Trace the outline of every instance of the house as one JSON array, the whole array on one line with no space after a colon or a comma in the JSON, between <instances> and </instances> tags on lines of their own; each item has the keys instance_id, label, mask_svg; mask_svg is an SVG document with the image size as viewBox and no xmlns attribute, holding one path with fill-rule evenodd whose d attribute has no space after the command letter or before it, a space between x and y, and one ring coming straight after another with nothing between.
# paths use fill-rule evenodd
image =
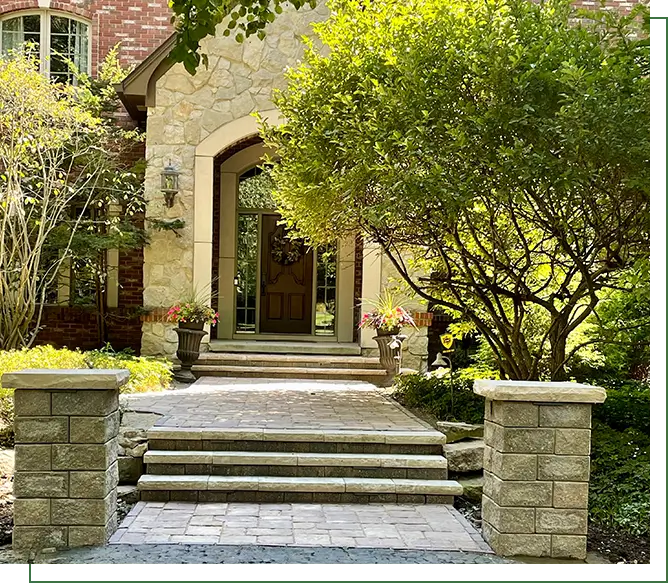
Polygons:
<instances>
[{"instance_id":1,"label":"house","mask_svg":"<svg viewBox=\"0 0 668 583\"><path fill-rule=\"evenodd\" d=\"M372 330L358 330L356 324L366 301L401 279L376 245L357 239L342 239L328 249L310 249L287 241L261 164L269 152L259 136L255 111L271 123L279 123L281 117L272 102L272 90L284 86L284 68L297 64L304 48L300 36L311 34L311 25L328 17L324 1L314 9L287 9L266 29L266 39L250 38L238 44L232 36L224 36L225 22L202 44L210 63L192 76L168 58L175 39L169 35L169 13L164 0L150 4L137 0L61 2L45 0L16 0L0 10L3 44L18 34L31 35L39 14L42 53L46 55L59 38L60 17L70 18L67 34L76 60L92 70L110 47L121 40L123 62L139 64L117 88L128 114L146 131L146 218L179 228L153 230L150 244L144 248L142 274L138 273L138 256L117 259L119 288L114 309L126 310L138 300L147 314L131 317L133 341L145 355L174 355L178 341L172 325L164 320L168 307L193 291L212 298L221 318L205 340L213 350L239 349L261 341L272 341L262 351L306 351L353 354L376 349ZM409 331L404 352L404 366L426 368L429 316L423 303L410 299L409 306L419 314L418 331ZM71 318L72 312L67 309L59 315L47 311L45 336ZM174 170L178 173L178 189L172 200L162 190L162 180ZM609 6L627 11L637 2L613 0ZM45 67L50 74L59 74L54 61ZM579 0L579 6L596 7L595 1ZM135 278L123 276L134 269Z\"/></svg>"},{"instance_id":2,"label":"house","mask_svg":"<svg viewBox=\"0 0 668 583\"><path fill-rule=\"evenodd\" d=\"M128 76L118 88L122 100L139 121L146 118L146 177L147 219L182 220L185 226L176 233L165 230L152 233L151 243L144 251L144 305L152 313L143 319L142 354L174 354L178 340L171 324L164 322L168 306L193 290L207 295L210 289L221 320L210 332L210 347L223 350L239 343L262 340L307 343L313 352L359 354L360 349L376 349L372 331L357 329L362 298L375 298L394 274L377 247L352 238L343 239L327 249L312 249L289 243L269 192L271 188L261 167L268 150L260 140L255 113L275 124L281 117L272 102L272 89L284 86L283 69L297 63L304 48L300 36L311 34L311 23L327 18L327 8L322 4L315 9L287 10L267 29L266 39L251 38L241 44L220 34L203 42L210 64L192 76L180 65L171 65L167 57L175 39L166 42ZM413 365L418 367L426 361L426 325L409 334ZM169 166L178 169L178 191L172 204L161 192L161 177ZM280 350L274 342L266 351Z\"/></svg>"}]
</instances>

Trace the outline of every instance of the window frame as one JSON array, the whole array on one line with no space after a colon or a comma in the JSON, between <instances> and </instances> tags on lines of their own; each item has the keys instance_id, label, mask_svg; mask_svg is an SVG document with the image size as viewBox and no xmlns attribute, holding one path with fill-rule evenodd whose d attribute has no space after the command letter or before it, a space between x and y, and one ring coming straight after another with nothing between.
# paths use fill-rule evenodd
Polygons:
<instances>
[{"instance_id":1,"label":"window frame","mask_svg":"<svg viewBox=\"0 0 668 583\"><path fill-rule=\"evenodd\" d=\"M14 11L0 16L0 51L2 51L2 41L3 23L15 18L29 16L40 16L40 43L39 50L40 72L44 74L50 79L57 78L51 76L50 65L51 61L50 57L51 53L51 17L56 16L63 17L78 22L87 26L87 53L86 57L88 66L88 70L83 72L92 76L92 22L78 15L66 11L49 9L31 9Z\"/></svg>"}]
</instances>

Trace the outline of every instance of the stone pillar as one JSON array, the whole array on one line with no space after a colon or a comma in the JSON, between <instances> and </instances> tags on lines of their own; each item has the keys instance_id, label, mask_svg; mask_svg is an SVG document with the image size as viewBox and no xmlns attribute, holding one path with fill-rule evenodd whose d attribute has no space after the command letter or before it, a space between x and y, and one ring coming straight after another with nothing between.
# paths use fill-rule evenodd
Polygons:
<instances>
[{"instance_id":1,"label":"stone pillar","mask_svg":"<svg viewBox=\"0 0 668 583\"><path fill-rule=\"evenodd\" d=\"M474 391L486 398L485 423L484 479L482 505L483 536L497 554L505 556L523 556L581 559L586 558L586 542L591 430L591 405L605 401L605 389L575 383L475 380Z\"/></svg>"},{"instance_id":2,"label":"stone pillar","mask_svg":"<svg viewBox=\"0 0 668 583\"><path fill-rule=\"evenodd\" d=\"M127 370L85 370L30 370L2 375L2 386L15 389L15 452L13 549L18 550L34 550L104 544L116 527L116 490L118 482L117 439L119 424L119 388L130 378Z\"/></svg>"}]
</instances>

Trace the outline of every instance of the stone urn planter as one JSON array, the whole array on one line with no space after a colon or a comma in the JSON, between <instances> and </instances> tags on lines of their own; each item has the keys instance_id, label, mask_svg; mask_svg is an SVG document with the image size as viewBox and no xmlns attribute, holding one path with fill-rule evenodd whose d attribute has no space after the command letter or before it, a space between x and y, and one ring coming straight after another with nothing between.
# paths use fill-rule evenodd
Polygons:
<instances>
[{"instance_id":1,"label":"stone urn planter","mask_svg":"<svg viewBox=\"0 0 668 583\"><path fill-rule=\"evenodd\" d=\"M167 321L177 323L176 331L178 338L178 345L176 355L181 364L180 370L174 374L174 379L181 382L188 383L194 382L195 378L191 370L193 365L199 359L201 342L206 333L203 328L208 324L214 325L218 322L219 314L209 306L208 302L198 298L198 294L193 292L189 297L171 306L167 313Z\"/></svg>"},{"instance_id":2,"label":"stone urn planter","mask_svg":"<svg viewBox=\"0 0 668 583\"><path fill-rule=\"evenodd\" d=\"M180 370L175 372L174 376L175 380L185 383L193 383L196 379L191 370L194 363L199 359L201 342L206 333L204 330L204 322L180 322L176 331L178 338L178 346L176 355L181 364Z\"/></svg>"},{"instance_id":3,"label":"stone urn planter","mask_svg":"<svg viewBox=\"0 0 668 583\"><path fill-rule=\"evenodd\" d=\"M377 329L374 339L379 347L380 359L381 364L389 374L394 375L399 374L401 363L401 349L402 343L407 337L400 334L400 327L389 329Z\"/></svg>"}]
</instances>

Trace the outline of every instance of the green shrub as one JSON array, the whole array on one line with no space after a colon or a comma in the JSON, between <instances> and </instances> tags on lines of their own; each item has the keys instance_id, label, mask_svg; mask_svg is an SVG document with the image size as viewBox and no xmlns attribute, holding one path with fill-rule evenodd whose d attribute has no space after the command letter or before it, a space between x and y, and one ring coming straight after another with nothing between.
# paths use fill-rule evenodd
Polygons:
<instances>
[{"instance_id":1,"label":"green shrub","mask_svg":"<svg viewBox=\"0 0 668 583\"><path fill-rule=\"evenodd\" d=\"M612 428L622 431L628 428L633 428L649 436L650 424L650 394L649 385L639 381L615 378L605 378L585 381L589 383L604 387L607 392L607 397L604 403L593 408L594 417Z\"/></svg>"},{"instance_id":2,"label":"green shrub","mask_svg":"<svg viewBox=\"0 0 668 583\"><path fill-rule=\"evenodd\" d=\"M484 419L484 399L472 392L473 375L469 369L463 369L454 373L451 386L449 375L445 368L440 370L425 374L416 373L401 375L397 378L395 385L395 395L405 406L422 409L440 420L456 421L472 423L482 423ZM479 373L476 378L482 378Z\"/></svg>"},{"instance_id":3,"label":"green shrub","mask_svg":"<svg viewBox=\"0 0 668 583\"><path fill-rule=\"evenodd\" d=\"M90 351L86 353L87 362L94 368L124 368L130 371L130 379L121 389L121 393L135 393L161 390L169 386L172 378L171 363L167 358L145 357L137 357L127 351L115 352L107 347L101 350Z\"/></svg>"},{"instance_id":4,"label":"green shrub","mask_svg":"<svg viewBox=\"0 0 668 583\"><path fill-rule=\"evenodd\" d=\"M169 386L172 377L171 364L167 359L159 358L136 357L126 351L115 352L108 347L98 350L84 352L77 350L59 349L49 346L38 346L33 348L0 352L0 374L32 368L62 369L67 368L121 368L130 370L129 382L121 388L121 392L128 393L164 390ZM13 392L11 387L0 387L0 445L10 445L13 441Z\"/></svg>"},{"instance_id":5,"label":"green shrub","mask_svg":"<svg viewBox=\"0 0 668 583\"><path fill-rule=\"evenodd\" d=\"M650 486L650 459L649 436L633 427L619 431L595 419L593 423L589 514L592 521L614 529L619 529L631 534L642 535L649 534Z\"/></svg>"}]
</instances>

